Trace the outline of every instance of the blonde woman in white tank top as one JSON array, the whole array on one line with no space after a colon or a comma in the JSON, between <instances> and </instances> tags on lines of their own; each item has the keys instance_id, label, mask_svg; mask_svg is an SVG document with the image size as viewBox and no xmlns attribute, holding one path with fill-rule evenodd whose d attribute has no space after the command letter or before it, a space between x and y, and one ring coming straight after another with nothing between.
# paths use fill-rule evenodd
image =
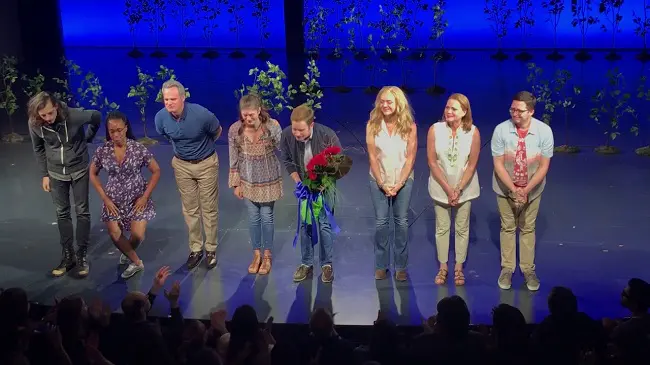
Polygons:
<instances>
[{"instance_id":1,"label":"blonde woman in white tank top","mask_svg":"<svg viewBox=\"0 0 650 365\"><path fill-rule=\"evenodd\" d=\"M428 186L429 193L434 202L437 254L440 267L435 279L436 285L442 285L446 283L449 270L448 263L451 219L454 210L455 232L455 254L454 283L458 286L465 285L465 277L463 273L463 265L466 259L469 240L469 228L471 201L480 195L480 187L476 170L481 146L479 131L473 124L470 102L465 95L453 93L448 100L444 110L443 120L432 125L429 130L427 140L428 163L431 171Z\"/></svg>"},{"instance_id":2,"label":"blonde woman in white tank top","mask_svg":"<svg viewBox=\"0 0 650 365\"><path fill-rule=\"evenodd\" d=\"M366 131L366 138L370 167L370 191L376 217L375 248L375 280L385 279L390 265L390 251L393 250L395 273L396 281L407 281L408 246L408 212L413 184L413 169L417 148L417 130L412 111L404 93L397 86L383 87L378 94L373 111L371 112ZM392 248L388 246L390 236L394 236L394 244ZM394 220L394 232L390 231L389 220Z\"/></svg>"}]
</instances>

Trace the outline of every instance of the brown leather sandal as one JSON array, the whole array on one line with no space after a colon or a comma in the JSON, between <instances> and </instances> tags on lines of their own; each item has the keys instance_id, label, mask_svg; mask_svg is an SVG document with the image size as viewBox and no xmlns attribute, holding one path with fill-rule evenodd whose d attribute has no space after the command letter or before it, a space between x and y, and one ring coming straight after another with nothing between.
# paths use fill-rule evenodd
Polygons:
<instances>
[{"instance_id":1,"label":"brown leather sandal","mask_svg":"<svg viewBox=\"0 0 650 365\"><path fill-rule=\"evenodd\" d=\"M448 274L448 270L446 269L439 269L439 270L435 278L435 284L438 285L443 285L446 283Z\"/></svg>"},{"instance_id":2,"label":"brown leather sandal","mask_svg":"<svg viewBox=\"0 0 650 365\"><path fill-rule=\"evenodd\" d=\"M454 273L455 274L454 278L454 282L456 286L463 286L465 283L465 277L462 270L455 270Z\"/></svg>"},{"instance_id":3,"label":"brown leather sandal","mask_svg":"<svg viewBox=\"0 0 650 365\"><path fill-rule=\"evenodd\" d=\"M254 250L254 254L253 259L251 263L248 268L248 272L251 274L257 274L260 269L260 268L262 261L260 250Z\"/></svg>"},{"instance_id":4,"label":"brown leather sandal","mask_svg":"<svg viewBox=\"0 0 650 365\"><path fill-rule=\"evenodd\" d=\"M270 252L265 252L262 261L261 265L258 272L259 275L264 275L268 274L271 270L272 264L272 256Z\"/></svg>"}]
</instances>

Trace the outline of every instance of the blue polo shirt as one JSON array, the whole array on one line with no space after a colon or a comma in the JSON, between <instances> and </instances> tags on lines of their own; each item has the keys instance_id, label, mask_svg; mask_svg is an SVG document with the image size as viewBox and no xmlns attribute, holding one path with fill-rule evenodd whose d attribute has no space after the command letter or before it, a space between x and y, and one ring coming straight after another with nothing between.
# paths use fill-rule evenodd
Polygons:
<instances>
[{"instance_id":1,"label":"blue polo shirt","mask_svg":"<svg viewBox=\"0 0 650 365\"><path fill-rule=\"evenodd\" d=\"M171 142L176 156L181 159L186 160L201 160L208 157L215 152L215 146L214 142L220 127L220 122L212 112L200 105L191 103L185 103L181 117L178 121L164 108L157 113L155 117L155 123L156 131Z\"/></svg>"}]
</instances>

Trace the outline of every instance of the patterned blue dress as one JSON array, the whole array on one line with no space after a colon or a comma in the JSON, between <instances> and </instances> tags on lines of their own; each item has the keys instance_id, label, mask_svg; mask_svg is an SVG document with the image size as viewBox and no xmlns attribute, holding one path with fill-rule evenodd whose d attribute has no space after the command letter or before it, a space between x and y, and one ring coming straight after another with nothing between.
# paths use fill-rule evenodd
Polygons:
<instances>
[{"instance_id":1,"label":"patterned blue dress","mask_svg":"<svg viewBox=\"0 0 650 365\"><path fill-rule=\"evenodd\" d=\"M134 211L135 202L145 193L147 183L141 172L142 168L147 168L154 155L143 145L139 142L127 139L126 151L124 159L121 164L116 161L114 143L110 140L97 149L93 157L93 162L99 170L104 169L108 172L108 180L104 188L107 195L119 210L119 216L113 216L108 213L105 205L102 206L101 222L117 221L122 231L130 231L131 221L151 221L156 215L153 202L150 198L142 213L138 214Z\"/></svg>"}]
</instances>

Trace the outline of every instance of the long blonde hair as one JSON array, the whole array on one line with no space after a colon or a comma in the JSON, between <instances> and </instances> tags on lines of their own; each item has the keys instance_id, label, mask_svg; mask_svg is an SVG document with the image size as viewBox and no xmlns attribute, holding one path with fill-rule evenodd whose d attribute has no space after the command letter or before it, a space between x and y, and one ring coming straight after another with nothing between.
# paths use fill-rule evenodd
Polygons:
<instances>
[{"instance_id":1,"label":"long blonde hair","mask_svg":"<svg viewBox=\"0 0 650 365\"><path fill-rule=\"evenodd\" d=\"M413 115L413 111L407 98L403 91L399 87L393 86L385 86L378 93L375 101L373 110L370 113L370 117L368 123L368 128L372 136L377 136L381 129L381 124L384 119L384 116L381 110L381 97L387 93L391 93L395 99L395 110L394 115L390 117L395 120L395 130L403 139L407 139L415 123Z\"/></svg>"},{"instance_id":2,"label":"long blonde hair","mask_svg":"<svg viewBox=\"0 0 650 365\"><path fill-rule=\"evenodd\" d=\"M464 94L458 93L453 93L447 100L453 100L457 101L460 105L463 111L466 113L461 120L461 125L462 129L466 132L470 131L473 124L473 120L471 108L469 100ZM444 112L442 121L444 121Z\"/></svg>"}]
</instances>

